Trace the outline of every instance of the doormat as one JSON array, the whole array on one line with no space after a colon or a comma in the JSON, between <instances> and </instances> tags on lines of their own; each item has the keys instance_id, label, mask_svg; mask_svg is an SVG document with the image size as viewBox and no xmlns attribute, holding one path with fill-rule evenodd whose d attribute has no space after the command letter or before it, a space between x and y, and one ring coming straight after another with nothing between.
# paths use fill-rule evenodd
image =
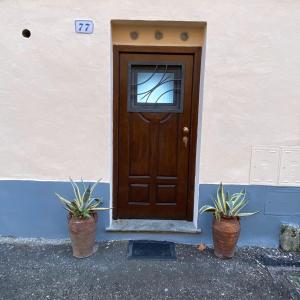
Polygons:
<instances>
[{"instance_id":1,"label":"doormat","mask_svg":"<svg viewBox=\"0 0 300 300\"><path fill-rule=\"evenodd\" d=\"M175 244L171 242L151 241L146 241L140 240L138 241L129 241L128 248L128 259L148 259L169 260L176 260Z\"/></svg>"}]
</instances>

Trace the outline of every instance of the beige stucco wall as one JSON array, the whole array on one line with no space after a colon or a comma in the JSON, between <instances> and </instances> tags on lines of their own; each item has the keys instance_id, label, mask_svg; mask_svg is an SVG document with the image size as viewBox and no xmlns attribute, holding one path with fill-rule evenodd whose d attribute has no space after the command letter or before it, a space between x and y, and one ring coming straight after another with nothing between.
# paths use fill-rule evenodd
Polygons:
<instances>
[{"instance_id":1,"label":"beige stucco wall","mask_svg":"<svg viewBox=\"0 0 300 300\"><path fill-rule=\"evenodd\" d=\"M251 148L257 145L278 146L300 146L300 34L300 1L267 0L241 1L234 0L217 1L141 0L106 1L94 0L85 1L31 0L1 0L0 5L0 23L1 27L0 54L0 178L36 179L45 180L65 180L69 175L75 178L96 179L103 176L104 181L111 181L112 165L112 61L111 20L154 20L207 22L207 30L205 56L205 73L203 78L200 132L201 140L198 151L200 161L199 182L206 183L222 181L229 183L249 183ZM74 34L74 19L92 19L95 24L94 35ZM32 30L32 36L28 39L22 38L21 31L25 28Z\"/></svg>"}]
</instances>

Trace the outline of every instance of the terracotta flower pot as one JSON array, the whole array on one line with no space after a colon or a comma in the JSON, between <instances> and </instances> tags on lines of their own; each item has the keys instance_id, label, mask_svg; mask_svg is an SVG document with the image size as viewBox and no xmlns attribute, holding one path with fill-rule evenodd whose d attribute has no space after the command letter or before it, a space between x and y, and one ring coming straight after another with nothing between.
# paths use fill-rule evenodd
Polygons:
<instances>
[{"instance_id":1,"label":"terracotta flower pot","mask_svg":"<svg viewBox=\"0 0 300 300\"><path fill-rule=\"evenodd\" d=\"M235 217L221 217L221 221L217 221L214 217L212 226L213 232L214 253L218 257L224 259L229 258L233 258L235 249L239 237L240 231L240 225L239 218Z\"/></svg>"},{"instance_id":2,"label":"terracotta flower pot","mask_svg":"<svg viewBox=\"0 0 300 300\"><path fill-rule=\"evenodd\" d=\"M68 220L69 229L72 245L73 252L73 256L77 258L82 258L90 256L95 253L96 249L95 247L96 231L96 226L98 217L96 213L88 219L82 219L73 217L69 215Z\"/></svg>"}]
</instances>

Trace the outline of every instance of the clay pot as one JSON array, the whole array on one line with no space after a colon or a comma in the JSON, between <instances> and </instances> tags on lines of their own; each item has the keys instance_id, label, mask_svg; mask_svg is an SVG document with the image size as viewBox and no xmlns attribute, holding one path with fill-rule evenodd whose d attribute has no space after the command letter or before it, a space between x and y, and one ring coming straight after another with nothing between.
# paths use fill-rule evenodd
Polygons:
<instances>
[{"instance_id":1,"label":"clay pot","mask_svg":"<svg viewBox=\"0 0 300 300\"><path fill-rule=\"evenodd\" d=\"M82 219L73 217L69 215L68 218L69 231L71 239L73 252L73 256L77 258L84 258L90 256L95 253L96 249L95 245L96 233L96 226L98 217L96 213L87 219Z\"/></svg>"},{"instance_id":2,"label":"clay pot","mask_svg":"<svg viewBox=\"0 0 300 300\"><path fill-rule=\"evenodd\" d=\"M212 228L213 232L214 254L218 257L224 259L229 258L233 258L235 249L239 237L240 231L240 225L239 218L235 217L221 217L221 221L217 221L214 217Z\"/></svg>"}]
</instances>

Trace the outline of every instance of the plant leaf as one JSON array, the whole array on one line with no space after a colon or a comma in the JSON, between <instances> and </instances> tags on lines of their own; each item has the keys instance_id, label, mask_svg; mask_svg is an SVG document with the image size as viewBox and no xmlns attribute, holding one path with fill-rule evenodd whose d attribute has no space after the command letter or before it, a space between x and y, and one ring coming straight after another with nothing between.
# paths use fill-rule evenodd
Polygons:
<instances>
[{"instance_id":1,"label":"plant leaf","mask_svg":"<svg viewBox=\"0 0 300 300\"><path fill-rule=\"evenodd\" d=\"M87 189L85 189L82 199L82 202L85 203L90 199L90 195L91 191L90 184Z\"/></svg>"},{"instance_id":2,"label":"plant leaf","mask_svg":"<svg viewBox=\"0 0 300 300\"><path fill-rule=\"evenodd\" d=\"M244 200L247 202L243 202L245 203L236 211L235 210L235 215L239 214L242 209L247 205L248 201Z\"/></svg>"},{"instance_id":3,"label":"plant leaf","mask_svg":"<svg viewBox=\"0 0 300 300\"><path fill-rule=\"evenodd\" d=\"M81 201L81 195L80 190L77 184L77 182L76 184L70 176L69 180L70 179L71 184L73 188L74 194L76 198L77 199Z\"/></svg>"},{"instance_id":4,"label":"plant leaf","mask_svg":"<svg viewBox=\"0 0 300 300\"><path fill-rule=\"evenodd\" d=\"M90 209L94 208L99 207L100 202L98 201L100 200L94 200L94 205L93 203L89 205L89 209Z\"/></svg>"},{"instance_id":5,"label":"plant leaf","mask_svg":"<svg viewBox=\"0 0 300 300\"><path fill-rule=\"evenodd\" d=\"M235 215L239 217L249 216L259 213L259 211L255 211L257 212L247 213L239 213Z\"/></svg>"},{"instance_id":6,"label":"plant leaf","mask_svg":"<svg viewBox=\"0 0 300 300\"><path fill-rule=\"evenodd\" d=\"M219 204L216 200L213 200L213 202L215 206L216 210L222 211L222 207L220 206L220 202Z\"/></svg>"},{"instance_id":7,"label":"plant leaf","mask_svg":"<svg viewBox=\"0 0 300 300\"><path fill-rule=\"evenodd\" d=\"M223 212L223 214L226 214L226 204L224 190L222 182L221 182L218 188L217 193L217 200L218 206L221 212Z\"/></svg>"},{"instance_id":8,"label":"plant leaf","mask_svg":"<svg viewBox=\"0 0 300 300\"><path fill-rule=\"evenodd\" d=\"M73 213L72 210L65 206L64 209L70 212L71 213Z\"/></svg>"},{"instance_id":9,"label":"plant leaf","mask_svg":"<svg viewBox=\"0 0 300 300\"><path fill-rule=\"evenodd\" d=\"M90 194L92 195L94 191L94 190L99 183L102 179L101 177L100 179L99 179L92 185Z\"/></svg>"},{"instance_id":10,"label":"plant leaf","mask_svg":"<svg viewBox=\"0 0 300 300\"><path fill-rule=\"evenodd\" d=\"M111 208L104 208L97 207L89 209L91 210L95 211L93 210L103 211L113 209Z\"/></svg>"},{"instance_id":11,"label":"plant leaf","mask_svg":"<svg viewBox=\"0 0 300 300\"><path fill-rule=\"evenodd\" d=\"M225 197L226 197L225 200L226 202L230 200L230 197L229 192L226 192Z\"/></svg>"},{"instance_id":12,"label":"plant leaf","mask_svg":"<svg viewBox=\"0 0 300 300\"><path fill-rule=\"evenodd\" d=\"M223 205L224 211L225 216L226 214L227 209L226 204L226 199L224 191L224 188L222 182L221 183L221 197Z\"/></svg>"},{"instance_id":13,"label":"plant leaf","mask_svg":"<svg viewBox=\"0 0 300 300\"><path fill-rule=\"evenodd\" d=\"M76 199L75 200L77 203L77 205L80 209L82 206L82 198L79 187L78 186L72 179L70 176L69 180L70 179L71 184L73 188L74 194Z\"/></svg>"},{"instance_id":14,"label":"plant leaf","mask_svg":"<svg viewBox=\"0 0 300 300\"><path fill-rule=\"evenodd\" d=\"M221 189L220 191L221 187L221 184L220 184L217 191L217 198L215 204L216 205L217 205L219 209L223 210L222 208L221 193Z\"/></svg>"},{"instance_id":15,"label":"plant leaf","mask_svg":"<svg viewBox=\"0 0 300 300\"><path fill-rule=\"evenodd\" d=\"M234 207L234 200L233 202L231 198L228 202L227 200L228 209L229 207L228 211L228 215L231 216L232 214L232 210Z\"/></svg>"},{"instance_id":16,"label":"plant leaf","mask_svg":"<svg viewBox=\"0 0 300 300\"><path fill-rule=\"evenodd\" d=\"M81 176L81 181L82 185L86 191L86 187L82 177Z\"/></svg>"},{"instance_id":17,"label":"plant leaf","mask_svg":"<svg viewBox=\"0 0 300 300\"><path fill-rule=\"evenodd\" d=\"M68 205L72 205L72 202L66 199L57 193L54 194L60 199L60 200L63 204Z\"/></svg>"},{"instance_id":18,"label":"plant leaf","mask_svg":"<svg viewBox=\"0 0 300 300\"><path fill-rule=\"evenodd\" d=\"M217 221L220 221L221 217L220 211L216 210L215 213L215 217Z\"/></svg>"},{"instance_id":19,"label":"plant leaf","mask_svg":"<svg viewBox=\"0 0 300 300\"><path fill-rule=\"evenodd\" d=\"M99 205L100 203L100 199L94 198L90 198L85 204L85 208L87 208L95 206L95 207Z\"/></svg>"},{"instance_id":20,"label":"plant leaf","mask_svg":"<svg viewBox=\"0 0 300 300\"><path fill-rule=\"evenodd\" d=\"M246 196L246 192L245 187L241 192L233 194L232 196L232 200L235 201L239 201L242 196L243 201L244 200Z\"/></svg>"},{"instance_id":21,"label":"plant leaf","mask_svg":"<svg viewBox=\"0 0 300 300\"><path fill-rule=\"evenodd\" d=\"M201 207L199 211L200 215L201 214L204 212L213 212L217 209L214 207L209 205L205 205Z\"/></svg>"},{"instance_id":22,"label":"plant leaf","mask_svg":"<svg viewBox=\"0 0 300 300\"><path fill-rule=\"evenodd\" d=\"M233 209L232 210L232 215L235 215L242 209L247 205L248 201L244 199L241 199L238 203L234 202L235 204Z\"/></svg>"}]
</instances>

